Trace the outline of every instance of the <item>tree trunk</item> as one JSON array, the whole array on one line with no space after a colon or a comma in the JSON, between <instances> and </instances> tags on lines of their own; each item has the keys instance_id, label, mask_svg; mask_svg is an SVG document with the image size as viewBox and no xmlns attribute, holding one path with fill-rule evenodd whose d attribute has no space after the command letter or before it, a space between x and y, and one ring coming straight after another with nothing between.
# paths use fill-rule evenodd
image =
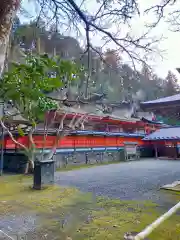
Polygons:
<instances>
[{"instance_id":1,"label":"tree trunk","mask_svg":"<svg viewBox=\"0 0 180 240\"><path fill-rule=\"evenodd\" d=\"M26 164L26 166L24 174L28 174L29 170L29 160Z\"/></svg>"},{"instance_id":2,"label":"tree trunk","mask_svg":"<svg viewBox=\"0 0 180 240\"><path fill-rule=\"evenodd\" d=\"M0 42L0 77L4 69L6 55L6 51L8 43L6 42L8 42L6 38L6 40L1 42L1 39Z\"/></svg>"},{"instance_id":3,"label":"tree trunk","mask_svg":"<svg viewBox=\"0 0 180 240\"><path fill-rule=\"evenodd\" d=\"M28 160L28 163L27 161L26 166L24 174L33 173L34 169L34 161L32 160Z\"/></svg>"},{"instance_id":4,"label":"tree trunk","mask_svg":"<svg viewBox=\"0 0 180 240\"><path fill-rule=\"evenodd\" d=\"M9 38L13 22L14 18L15 17L20 4L20 0L1 0L0 9L0 75L1 75L4 69L4 66L6 57L6 53L9 41Z\"/></svg>"},{"instance_id":5,"label":"tree trunk","mask_svg":"<svg viewBox=\"0 0 180 240\"><path fill-rule=\"evenodd\" d=\"M31 160L29 162L29 172L33 173L34 171L34 162L35 161Z\"/></svg>"}]
</instances>

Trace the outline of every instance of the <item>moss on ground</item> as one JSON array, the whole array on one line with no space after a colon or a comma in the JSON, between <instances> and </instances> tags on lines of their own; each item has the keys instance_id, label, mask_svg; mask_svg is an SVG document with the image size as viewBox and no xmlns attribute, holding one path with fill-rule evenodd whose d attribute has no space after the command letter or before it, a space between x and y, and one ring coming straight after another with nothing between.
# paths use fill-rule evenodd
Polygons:
<instances>
[{"instance_id":1,"label":"moss on ground","mask_svg":"<svg viewBox=\"0 0 180 240\"><path fill-rule=\"evenodd\" d=\"M115 199L101 198L96 199L90 194L84 194L73 188L63 188L56 186L50 187L41 191L32 190L32 177L16 176L0 177L0 221L2 221L4 217L12 214L16 215L21 214L26 215L34 213L38 216L38 221L36 231L27 231L27 240L36 239L44 239L86 240L106 240L123 239L124 232L133 231L140 231L163 213L158 209L156 204L147 201L143 202L129 201L123 201ZM169 240L180 240L180 227L179 216L175 215L168 220L151 235L148 239ZM180 199L180 195L176 194L176 200Z\"/></svg>"}]
</instances>

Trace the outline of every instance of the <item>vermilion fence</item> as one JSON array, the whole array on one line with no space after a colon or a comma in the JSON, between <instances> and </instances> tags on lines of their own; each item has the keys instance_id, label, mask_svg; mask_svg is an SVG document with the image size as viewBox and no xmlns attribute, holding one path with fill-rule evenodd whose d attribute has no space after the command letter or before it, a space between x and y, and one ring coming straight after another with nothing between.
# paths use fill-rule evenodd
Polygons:
<instances>
[{"instance_id":1,"label":"vermilion fence","mask_svg":"<svg viewBox=\"0 0 180 240\"><path fill-rule=\"evenodd\" d=\"M99 136L66 136L60 140L58 144L58 148L69 148L90 147L117 147L124 146L124 143L127 142L131 143L135 143L140 146L144 145L148 145L148 143L147 142L143 142L141 138L139 137L121 137L115 136L117 137ZM36 135L33 137L37 148L43 148L41 147L50 148L53 146L55 140L55 136L47 136L44 142L44 136L40 135ZM19 148L11 139L9 136L5 137L5 144L4 142L5 149L12 149ZM28 140L28 136L24 136L22 137L18 137L17 140L23 144L27 146L28 146L29 142Z\"/></svg>"}]
</instances>

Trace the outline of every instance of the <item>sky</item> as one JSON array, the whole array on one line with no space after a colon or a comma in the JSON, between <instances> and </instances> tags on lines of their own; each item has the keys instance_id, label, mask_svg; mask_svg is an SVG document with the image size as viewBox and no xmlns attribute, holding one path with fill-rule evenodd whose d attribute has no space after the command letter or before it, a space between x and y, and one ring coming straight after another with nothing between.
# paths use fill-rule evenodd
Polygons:
<instances>
[{"instance_id":1,"label":"sky","mask_svg":"<svg viewBox=\"0 0 180 240\"><path fill-rule=\"evenodd\" d=\"M170 31L169 26L166 22L162 21L161 21L156 28L152 31L152 36L157 36L157 37L162 35L165 39L159 44L159 48L164 51L163 55L163 59L157 56L156 55L150 63L150 64L154 70L159 76L164 78L167 74L168 70L171 70L178 78L180 83L180 76L175 69L180 66L180 49L179 45L180 41L180 32L174 32ZM139 32L143 31L145 22L153 21L154 19L154 15L152 14L150 15L142 15L140 19L134 19L132 23L133 29L134 34L139 34ZM153 4L159 2L156 0L139 0L140 2L140 8L143 13L144 8L145 9L146 9ZM28 11L31 16L35 15L35 9L32 4L27 1L29 0L23 0L23 5ZM94 0L87 0L87 2L88 10L93 13L97 9L94 4ZM96 36L94 41L98 47L102 45L101 39L100 41L100 36ZM24 16L21 16L21 21L29 21L29 19ZM166 13L167 15L169 11L173 10L173 7L169 7L169 8ZM180 9L180 3L176 3L176 8L178 5ZM124 58L125 60L126 62L126 58ZM77 0L78 3L79 0Z\"/></svg>"},{"instance_id":2,"label":"sky","mask_svg":"<svg viewBox=\"0 0 180 240\"><path fill-rule=\"evenodd\" d=\"M161 42L160 47L163 50L165 50L165 54L163 55L164 59L159 59L157 58L154 64L154 67L156 71L159 75L163 77L166 76L168 70L170 70L176 74L180 80L180 76L175 69L180 66L180 48L178 47L180 40L180 32L171 32L169 24L162 20L154 30L153 34L158 36L159 35L163 34L164 38L166 39ZM150 5L155 4L157 4L158 0L143 0L145 1L141 1L141 4L142 10L147 9ZM175 10L175 6L169 6L166 12L165 13L166 15L173 10ZM180 3L176 3L176 8L180 9ZM153 19L154 16L148 16L144 18L148 18ZM143 18L142 22L142 24L144 20Z\"/></svg>"}]
</instances>

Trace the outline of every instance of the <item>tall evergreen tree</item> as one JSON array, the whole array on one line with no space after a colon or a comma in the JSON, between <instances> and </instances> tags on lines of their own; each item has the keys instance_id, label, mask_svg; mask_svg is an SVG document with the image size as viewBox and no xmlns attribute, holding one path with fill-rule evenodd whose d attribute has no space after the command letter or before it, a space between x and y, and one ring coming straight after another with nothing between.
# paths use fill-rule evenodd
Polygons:
<instances>
[{"instance_id":1,"label":"tall evergreen tree","mask_svg":"<svg viewBox=\"0 0 180 240\"><path fill-rule=\"evenodd\" d=\"M178 84L178 80L175 74L174 74L170 71L169 70L167 76L165 80L164 91L165 96L169 96L174 95L178 93L179 93L180 89Z\"/></svg>"}]
</instances>

